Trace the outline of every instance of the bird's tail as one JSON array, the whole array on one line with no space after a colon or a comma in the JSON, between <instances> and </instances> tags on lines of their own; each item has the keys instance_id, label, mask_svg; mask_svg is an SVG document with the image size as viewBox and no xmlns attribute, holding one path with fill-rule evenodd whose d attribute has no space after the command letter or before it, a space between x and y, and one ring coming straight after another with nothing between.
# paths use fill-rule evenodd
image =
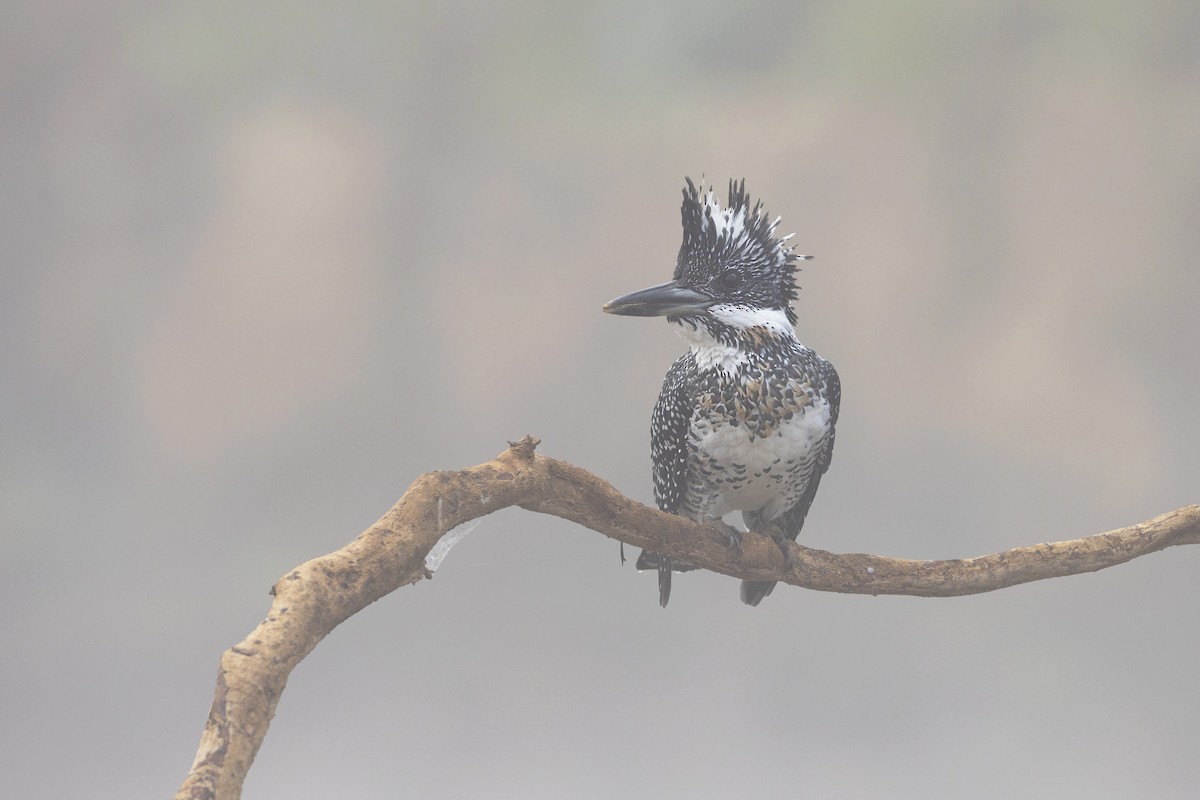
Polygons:
<instances>
[{"instance_id":1,"label":"bird's tail","mask_svg":"<svg viewBox=\"0 0 1200 800\"><path fill-rule=\"evenodd\" d=\"M740 593L741 601L750 606L757 606L761 600L770 594L776 585L776 581L741 581ZM753 531L763 531L767 523L759 512L753 511L742 511L742 519L748 530Z\"/></svg>"},{"instance_id":2,"label":"bird's tail","mask_svg":"<svg viewBox=\"0 0 1200 800\"><path fill-rule=\"evenodd\" d=\"M643 550L636 561L636 568L641 571L656 570L658 575L659 598L660 606L665 608L669 601L672 585L672 576L674 572L686 572L696 568L688 564L677 562L671 557ZM777 581L742 581L740 589L741 601L750 606L756 606L773 591Z\"/></svg>"},{"instance_id":3,"label":"bird's tail","mask_svg":"<svg viewBox=\"0 0 1200 800\"><path fill-rule=\"evenodd\" d=\"M669 601L672 584L672 573L688 571L696 569L690 565L674 561L672 557L642 550L635 565L638 570L656 570L658 575L659 598L660 606L665 608Z\"/></svg>"},{"instance_id":4,"label":"bird's tail","mask_svg":"<svg viewBox=\"0 0 1200 800\"><path fill-rule=\"evenodd\" d=\"M776 581L742 581L740 589L740 595L742 602L750 606L757 606L761 600L770 594L776 585Z\"/></svg>"}]
</instances>

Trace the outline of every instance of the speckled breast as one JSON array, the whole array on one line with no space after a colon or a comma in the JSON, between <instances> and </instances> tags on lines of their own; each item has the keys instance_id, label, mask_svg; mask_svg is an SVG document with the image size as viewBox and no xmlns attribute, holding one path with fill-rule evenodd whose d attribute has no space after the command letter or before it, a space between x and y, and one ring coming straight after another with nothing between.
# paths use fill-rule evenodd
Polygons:
<instances>
[{"instance_id":1,"label":"speckled breast","mask_svg":"<svg viewBox=\"0 0 1200 800\"><path fill-rule=\"evenodd\" d=\"M765 520L774 520L798 501L813 473L819 446L830 430L830 405L815 393L809 382L789 369L790 364L770 368L749 363L733 375L716 373L700 393L689 431L690 479L684 507L694 519L717 518L736 510L760 512Z\"/></svg>"}]
</instances>

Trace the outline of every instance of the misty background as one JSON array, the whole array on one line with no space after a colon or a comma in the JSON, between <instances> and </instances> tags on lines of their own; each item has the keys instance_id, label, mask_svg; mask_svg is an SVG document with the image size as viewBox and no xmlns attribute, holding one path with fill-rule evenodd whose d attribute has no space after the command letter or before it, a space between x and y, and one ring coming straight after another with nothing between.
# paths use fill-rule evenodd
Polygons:
<instances>
[{"instance_id":1,"label":"misty background","mask_svg":"<svg viewBox=\"0 0 1200 800\"><path fill-rule=\"evenodd\" d=\"M651 504L648 419L664 373L684 346L664 322L602 315L605 300L670 278L679 244L682 177L741 178L813 260L800 275L799 338L837 365L844 389L837 450L800 541L824 549L919 558L962 557L1105 531L1200 501L1200 269L1200 5L1186 2L928 2L692 3L6 3L0 6L0 419L0 755L7 797L168 797L189 769L211 700L218 657L266 614L271 583L299 562L340 547L381 516L420 473L486 462L523 434ZM1199 781L1198 551L1180 547L1106 571L957 599L845 596L781 587L757 610L741 605L735 579L695 572L677 578L670 608L659 609L654 577L619 564L617 543L558 519L511 510L483 519L429 581L397 591L340 626L295 671L246 785L247 798L536 797L1192 797Z\"/></svg>"}]
</instances>

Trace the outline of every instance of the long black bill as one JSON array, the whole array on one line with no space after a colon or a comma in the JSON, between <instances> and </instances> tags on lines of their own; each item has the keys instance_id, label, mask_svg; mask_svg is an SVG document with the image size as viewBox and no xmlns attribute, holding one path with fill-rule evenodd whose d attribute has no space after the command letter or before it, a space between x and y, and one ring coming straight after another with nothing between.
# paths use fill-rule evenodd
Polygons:
<instances>
[{"instance_id":1,"label":"long black bill","mask_svg":"<svg viewBox=\"0 0 1200 800\"><path fill-rule=\"evenodd\" d=\"M708 295L681 285L676 280L638 291L617 298L605 304L602 309L607 313L636 316L679 316L703 311L714 303L714 299Z\"/></svg>"}]
</instances>

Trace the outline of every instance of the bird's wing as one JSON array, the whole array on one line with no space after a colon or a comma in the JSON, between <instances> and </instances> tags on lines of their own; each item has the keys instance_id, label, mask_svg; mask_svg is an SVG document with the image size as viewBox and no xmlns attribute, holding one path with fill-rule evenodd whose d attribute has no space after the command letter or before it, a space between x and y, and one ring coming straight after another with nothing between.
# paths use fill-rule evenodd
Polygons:
<instances>
[{"instance_id":1,"label":"bird's wing","mask_svg":"<svg viewBox=\"0 0 1200 800\"><path fill-rule=\"evenodd\" d=\"M686 489L689 459L688 433L693 411L693 380L696 370L694 359L690 352L678 359L668 372L652 415L651 428L651 449L656 505L665 512L679 514ZM686 565L674 564L672 558L643 550L637 562L638 569L657 568L660 603L664 608L669 601L673 570L686 569Z\"/></svg>"},{"instance_id":2,"label":"bird's wing","mask_svg":"<svg viewBox=\"0 0 1200 800\"><path fill-rule=\"evenodd\" d=\"M656 503L661 510L675 514L680 512L686 487L689 458L688 434L693 412L693 380L696 370L694 359L690 351L677 359L667 374L652 415L651 426L651 452Z\"/></svg>"},{"instance_id":3,"label":"bird's wing","mask_svg":"<svg viewBox=\"0 0 1200 800\"><path fill-rule=\"evenodd\" d=\"M830 362L820 359L819 375L824 385L824 396L829 404L830 422L830 430L822 445L818 460L818 469L820 474L824 473L830 465L834 446L836 431L836 425L839 415L841 394L840 379L834 367Z\"/></svg>"}]
</instances>

